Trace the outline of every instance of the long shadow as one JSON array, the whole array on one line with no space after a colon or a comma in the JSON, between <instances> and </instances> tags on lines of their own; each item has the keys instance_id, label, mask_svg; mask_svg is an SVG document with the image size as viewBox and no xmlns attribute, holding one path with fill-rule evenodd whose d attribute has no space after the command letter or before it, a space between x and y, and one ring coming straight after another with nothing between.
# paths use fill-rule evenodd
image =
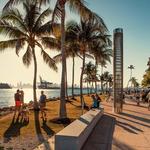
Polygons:
<instances>
[{"instance_id":1,"label":"long shadow","mask_svg":"<svg viewBox=\"0 0 150 150\"><path fill-rule=\"evenodd\" d=\"M43 129L49 137L53 136L55 132L51 129L49 128L46 122L48 121L43 118L43 122L41 128L43 128Z\"/></svg>"},{"instance_id":2,"label":"long shadow","mask_svg":"<svg viewBox=\"0 0 150 150\"><path fill-rule=\"evenodd\" d=\"M129 117L137 120L142 121L146 123L149 123L150 125L150 119L145 118L133 115L125 113L126 112L122 112L121 115Z\"/></svg>"},{"instance_id":3,"label":"long shadow","mask_svg":"<svg viewBox=\"0 0 150 150\"><path fill-rule=\"evenodd\" d=\"M34 111L35 123L35 127L38 140L42 143L43 143L46 150L51 150L49 145L46 141L43 135L42 134L40 125L39 116L39 111Z\"/></svg>"},{"instance_id":4,"label":"long shadow","mask_svg":"<svg viewBox=\"0 0 150 150\"><path fill-rule=\"evenodd\" d=\"M20 134L20 129L23 127L28 125L29 124L29 120L27 121L22 118L22 116L20 119L19 114L15 120L15 115L14 115L11 123L7 130L5 132L3 136L4 138L4 143L6 143L10 141L12 137L18 137Z\"/></svg>"},{"instance_id":5,"label":"long shadow","mask_svg":"<svg viewBox=\"0 0 150 150\"><path fill-rule=\"evenodd\" d=\"M147 116L149 116L149 114L147 114L135 111L127 109L125 109L123 110L127 111L139 114Z\"/></svg>"},{"instance_id":6,"label":"long shadow","mask_svg":"<svg viewBox=\"0 0 150 150\"><path fill-rule=\"evenodd\" d=\"M113 145L115 145L116 149L119 150L135 150L135 149L128 145L120 141L115 138L113 140ZM109 149L107 150L111 150L113 149Z\"/></svg>"},{"instance_id":7,"label":"long shadow","mask_svg":"<svg viewBox=\"0 0 150 150\"><path fill-rule=\"evenodd\" d=\"M117 117L121 119L126 120L130 122L132 122L143 126L146 127L150 128L150 125L145 124L135 121L128 119L124 117L123 117L113 114L105 112L105 114L107 114L112 116Z\"/></svg>"},{"instance_id":8,"label":"long shadow","mask_svg":"<svg viewBox=\"0 0 150 150\"><path fill-rule=\"evenodd\" d=\"M121 124L125 126L127 126L133 129L134 130L141 132L142 132L144 131L140 129L127 123L123 122L117 121L117 124Z\"/></svg>"},{"instance_id":9,"label":"long shadow","mask_svg":"<svg viewBox=\"0 0 150 150\"><path fill-rule=\"evenodd\" d=\"M148 108L146 106L142 106L142 105L137 106L137 104L125 103L127 105L135 106L144 108Z\"/></svg>"},{"instance_id":10,"label":"long shadow","mask_svg":"<svg viewBox=\"0 0 150 150\"><path fill-rule=\"evenodd\" d=\"M100 149L105 150L112 150L113 136L116 120L114 117L106 115L103 115L96 125L92 132L85 143L82 149L83 150L102 150Z\"/></svg>"},{"instance_id":11,"label":"long shadow","mask_svg":"<svg viewBox=\"0 0 150 150\"><path fill-rule=\"evenodd\" d=\"M135 131L143 132L144 131L131 125L127 123L118 121L117 120L116 124L121 127L125 130L129 132L135 134L139 134Z\"/></svg>"}]
</instances>

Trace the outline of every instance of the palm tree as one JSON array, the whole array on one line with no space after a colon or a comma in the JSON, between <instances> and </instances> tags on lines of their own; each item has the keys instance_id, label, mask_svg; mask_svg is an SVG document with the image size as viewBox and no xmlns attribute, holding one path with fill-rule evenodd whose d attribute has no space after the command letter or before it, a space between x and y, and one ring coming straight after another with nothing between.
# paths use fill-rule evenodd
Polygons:
<instances>
[{"instance_id":1,"label":"palm tree","mask_svg":"<svg viewBox=\"0 0 150 150\"><path fill-rule=\"evenodd\" d=\"M93 41L94 40L99 37L96 36L97 31L99 31L99 29L97 29L97 24L91 20L87 20L85 21L81 20L81 22L79 24L75 22L72 22L71 26L70 27L74 33L75 35L76 33L77 41L77 42L79 46L81 59L82 59L82 64L80 80L80 94L81 104L83 104L84 104L83 93L82 95L83 82L83 78L85 63L85 58L87 57L94 58L88 53L90 48ZM84 106L82 105L82 109Z\"/></svg>"},{"instance_id":2,"label":"palm tree","mask_svg":"<svg viewBox=\"0 0 150 150\"><path fill-rule=\"evenodd\" d=\"M65 33L66 35L65 42L66 42L65 46L66 54L66 58L70 58L71 56L72 60L72 99L74 99L74 78L75 62L75 57L80 55L78 54L79 48L79 46L76 41L77 40L76 36L70 28L72 23L72 21L69 21L68 23L67 21ZM54 59L56 62L60 62L62 61L62 57L61 53L57 55L54 58ZM60 36L58 37L57 35L57 37L61 44L61 38ZM67 91L67 88L66 89Z\"/></svg>"},{"instance_id":3,"label":"palm tree","mask_svg":"<svg viewBox=\"0 0 150 150\"><path fill-rule=\"evenodd\" d=\"M8 11L6 10L12 7L13 6L27 1L25 0L7 0L7 2L3 8L3 12L6 11ZM41 7L41 5L44 4L45 5L49 3L51 1L49 0L30 0L30 2L34 2L34 4L36 4L40 9Z\"/></svg>"},{"instance_id":4,"label":"palm tree","mask_svg":"<svg viewBox=\"0 0 150 150\"><path fill-rule=\"evenodd\" d=\"M136 68L132 65L130 65L129 67L128 65L128 69L130 69L130 76L129 80L127 84L127 88L128 88L130 80L131 80L132 76L132 70Z\"/></svg>"},{"instance_id":5,"label":"palm tree","mask_svg":"<svg viewBox=\"0 0 150 150\"><path fill-rule=\"evenodd\" d=\"M95 65L97 70L99 63L100 65L104 62L109 62L110 64L111 60L110 58L112 57L112 49L108 48L112 46L110 39L109 40L109 36L106 35L102 35L101 37L102 38L97 41L94 41L92 45L91 50L90 50L92 54L93 54L95 59ZM95 82L95 87L98 87L97 86L97 82ZM97 88L96 88L96 92L97 92Z\"/></svg>"},{"instance_id":6,"label":"palm tree","mask_svg":"<svg viewBox=\"0 0 150 150\"><path fill-rule=\"evenodd\" d=\"M60 98L61 96L60 107L60 118L65 118L67 117L66 110L65 100L66 86L66 76L65 78L66 70L66 58L65 41L65 5L68 4L71 11L73 11L77 13L81 16L82 19L92 18L93 19L99 23L99 25L105 27L105 28L102 29L106 29L106 27L103 21L100 17L88 9L85 5L84 1L82 0L57 0L56 7L55 5L53 16L53 21L56 18L61 18L61 44L62 62L62 68L61 85L61 91Z\"/></svg>"},{"instance_id":7,"label":"palm tree","mask_svg":"<svg viewBox=\"0 0 150 150\"><path fill-rule=\"evenodd\" d=\"M19 57L19 52L25 48L26 48L26 51L23 56L23 61L24 65L28 67L31 63L32 59L33 59L34 65L34 69L33 90L33 94L34 104L35 110L37 107L36 84L37 80L37 60L35 50L36 47L40 48L42 57L43 57L44 62L48 64L52 69L57 70L57 68L55 64L55 61L48 55L44 49L43 44L46 48L48 46L52 46L53 48L54 44L53 41L55 41L56 40L51 37L49 37L48 32L52 31L52 26L50 21L49 21L45 23L42 22L45 22L45 18L49 16L52 12L49 8L45 10L41 13L39 9L34 3L27 1L26 0L23 4L24 11L22 15L19 10L15 8L11 8L6 11L4 11L1 17L0 26L0 34L7 35L8 39L8 40L4 41L0 41L0 50L2 51L8 48L14 48L16 49L16 53ZM47 46L47 40L48 38L51 42ZM50 44L52 43L53 45Z\"/></svg>"},{"instance_id":8,"label":"palm tree","mask_svg":"<svg viewBox=\"0 0 150 150\"><path fill-rule=\"evenodd\" d=\"M88 87L88 84L91 86L91 81L93 83L93 73L95 73L95 68L94 64L92 64L91 60L89 63L85 64L84 73L86 76L84 79L85 82L87 82L87 87ZM91 94L92 88L90 91ZM92 84L92 85L93 85L94 84ZM93 88L92 86L91 89L92 87ZM88 89L88 88L87 88L87 89Z\"/></svg>"},{"instance_id":9,"label":"palm tree","mask_svg":"<svg viewBox=\"0 0 150 150\"><path fill-rule=\"evenodd\" d=\"M150 71L150 56L149 59L147 63L148 68L147 71Z\"/></svg>"},{"instance_id":10,"label":"palm tree","mask_svg":"<svg viewBox=\"0 0 150 150\"><path fill-rule=\"evenodd\" d=\"M132 84L134 88L139 87L139 83L138 83L136 78L134 77L133 77L130 79L131 85L132 88Z\"/></svg>"},{"instance_id":11,"label":"palm tree","mask_svg":"<svg viewBox=\"0 0 150 150\"><path fill-rule=\"evenodd\" d=\"M106 89L105 87L106 94L108 90L108 86L109 76L110 76L108 71L106 71L103 73L105 84Z\"/></svg>"}]
</instances>

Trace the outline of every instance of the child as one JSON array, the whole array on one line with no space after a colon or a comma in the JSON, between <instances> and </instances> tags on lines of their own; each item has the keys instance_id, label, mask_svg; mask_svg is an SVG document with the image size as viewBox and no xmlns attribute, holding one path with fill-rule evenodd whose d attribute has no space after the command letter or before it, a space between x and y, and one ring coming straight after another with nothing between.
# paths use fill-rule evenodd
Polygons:
<instances>
[{"instance_id":1,"label":"child","mask_svg":"<svg viewBox=\"0 0 150 150\"><path fill-rule=\"evenodd\" d=\"M28 104L23 104L22 109L22 117L25 121L29 121L29 109L27 105Z\"/></svg>"}]
</instances>

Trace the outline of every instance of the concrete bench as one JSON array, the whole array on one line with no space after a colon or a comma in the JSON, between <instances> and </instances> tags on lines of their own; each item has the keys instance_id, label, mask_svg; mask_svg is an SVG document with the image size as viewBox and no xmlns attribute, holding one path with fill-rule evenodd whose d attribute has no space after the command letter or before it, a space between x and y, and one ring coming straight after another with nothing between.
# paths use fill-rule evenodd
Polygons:
<instances>
[{"instance_id":1,"label":"concrete bench","mask_svg":"<svg viewBox=\"0 0 150 150\"><path fill-rule=\"evenodd\" d=\"M102 115L103 115L104 109L102 108L98 109L93 109L89 111L83 115L78 119L77 119L73 122L58 133L55 136L55 150L80 150L90 134L93 129L99 120Z\"/></svg>"}]
</instances>

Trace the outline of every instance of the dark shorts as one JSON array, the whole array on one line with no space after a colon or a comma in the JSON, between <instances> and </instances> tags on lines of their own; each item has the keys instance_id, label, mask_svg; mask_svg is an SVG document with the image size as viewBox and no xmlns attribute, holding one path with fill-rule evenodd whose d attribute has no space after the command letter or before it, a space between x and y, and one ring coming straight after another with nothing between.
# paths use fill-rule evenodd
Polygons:
<instances>
[{"instance_id":1,"label":"dark shorts","mask_svg":"<svg viewBox=\"0 0 150 150\"><path fill-rule=\"evenodd\" d=\"M45 108L46 107L46 103L40 103L40 108Z\"/></svg>"}]
</instances>

